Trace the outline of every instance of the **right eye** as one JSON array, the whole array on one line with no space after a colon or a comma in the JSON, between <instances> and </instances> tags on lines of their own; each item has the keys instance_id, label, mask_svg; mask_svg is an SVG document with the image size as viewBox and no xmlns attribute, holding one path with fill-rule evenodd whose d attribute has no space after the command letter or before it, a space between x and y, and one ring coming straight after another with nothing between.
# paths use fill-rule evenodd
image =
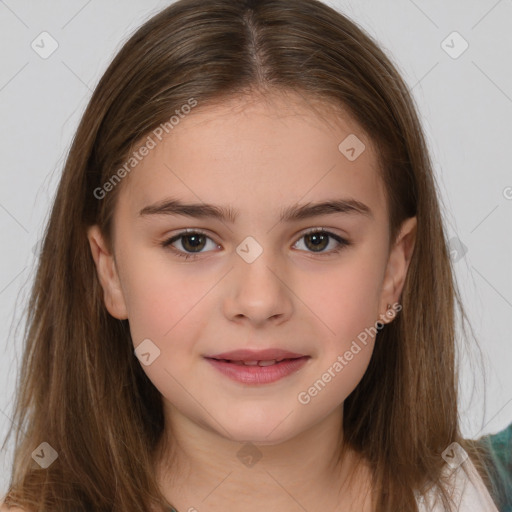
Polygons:
<instances>
[{"instance_id":1,"label":"right eye","mask_svg":"<svg viewBox=\"0 0 512 512\"><path fill-rule=\"evenodd\" d=\"M206 239L211 240L214 245L218 247L218 245L214 243L212 239L203 232L199 230L186 230L177 234L161 243L162 247L169 249L178 256L186 259L197 258L196 254L201 254L201 249L204 248ZM178 249L172 245L178 240L184 250Z\"/></svg>"}]
</instances>

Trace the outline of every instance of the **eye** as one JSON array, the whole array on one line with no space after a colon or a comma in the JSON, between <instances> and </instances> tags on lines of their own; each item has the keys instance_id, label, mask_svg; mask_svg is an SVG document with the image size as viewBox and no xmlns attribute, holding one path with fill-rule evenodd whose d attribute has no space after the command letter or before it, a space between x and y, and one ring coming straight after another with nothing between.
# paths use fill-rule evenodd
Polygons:
<instances>
[{"instance_id":1,"label":"eye","mask_svg":"<svg viewBox=\"0 0 512 512\"><path fill-rule=\"evenodd\" d=\"M196 253L200 254L201 249L204 248L206 239L212 240L202 231L195 229L194 230L190 229L182 232L163 242L162 247L172 250L176 255L185 259L196 258ZM186 251L191 251L190 253L184 252L176 248L172 244L179 241L182 248ZM213 245L219 247L214 242Z\"/></svg>"},{"instance_id":2,"label":"eye","mask_svg":"<svg viewBox=\"0 0 512 512\"><path fill-rule=\"evenodd\" d=\"M303 238L307 249L312 249L312 253L317 253L323 256L324 255L339 253L344 247L351 245L351 242L331 232L327 231L323 228L313 228L302 235L295 245L297 245ZM329 239L333 239L335 242L334 248L328 251L323 251L329 244Z\"/></svg>"},{"instance_id":3,"label":"eye","mask_svg":"<svg viewBox=\"0 0 512 512\"><path fill-rule=\"evenodd\" d=\"M191 229L182 232L161 243L162 247L170 249L175 254L179 257L186 259L194 259L203 252L207 240L211 241L214 247L220 247L205 233L196 229ZM306 241L306 249L313 249L311 252L323 255L339 253L343 247L351 246L351 242L331 232L327 231L323 228L314 228L303 234L294 245L295 247L303 237ZM329 244L329 239L333 239L336 242L335 247L328 251L323 251ZM178 241L182 249L177 248L173 245Z\"/></svg>"}]
</instances>

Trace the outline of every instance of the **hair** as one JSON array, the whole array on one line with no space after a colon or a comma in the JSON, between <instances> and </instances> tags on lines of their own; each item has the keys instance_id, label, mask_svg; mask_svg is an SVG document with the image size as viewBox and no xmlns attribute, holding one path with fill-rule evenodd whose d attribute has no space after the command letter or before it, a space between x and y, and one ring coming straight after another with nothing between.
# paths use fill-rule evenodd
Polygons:
<instances>
[{"instance_id":1,"label":"hair","mask_svg":"<svg viewBox=\"0 0 512 512\"><path fill-rule=\"evenodd\" d=\"M385 185L391 240L395 239L404 220L415 215L418 221L415 245L401 297L402 313L379 331L371 361L360 383L344 402L343 441L338 448L340 459L349 445L370 465L374 481L375 512L417 511L416 495L438 485L446 507L450 493L441 476L445 463L441 454L454 441L467 451L487 485L491 485L477 446L464 440L459 432L455 316L457 306L464 326L468 321L459 295L447 245L435 178L413 97L391 61L373 39L347 17L316 0L178 0L151 18L136 30L114 58L94 90L71 145L47 223L27 311L22 364L17 383L14 418L7 439L17 424L13 467L5 503L35 512L140 511L166 504L155 479L154 452L164 432L163 400L135 357L127 320L119 320L108 314L87 238L86 228L97 223L111 248L112 215L122 182L100 200L94 192L108 182L146 136L192 100L205 108L232 98L291 91L351 115L378 150L379 172ZM43 471L30 455L44 441L57 451L58 459Z\"/></svg>"}]
</instances>

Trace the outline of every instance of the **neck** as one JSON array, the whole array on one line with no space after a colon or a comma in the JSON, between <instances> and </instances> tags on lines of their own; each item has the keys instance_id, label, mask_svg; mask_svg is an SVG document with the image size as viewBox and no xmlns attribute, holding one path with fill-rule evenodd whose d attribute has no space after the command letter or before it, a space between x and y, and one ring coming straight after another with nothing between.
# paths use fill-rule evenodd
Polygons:
<instances>
[{"instance_id":1,"label":"neck","mask_svg":"<svg viewBox=\"0 0 512 512\"><path fill-rule=\"evenodd\" d=\"M352 481L355 474L356 463L360 460L354 451L347 448L338 462L338 452L342 442L342 406L334 410L327 418L296 436L273 444L236 442L189 420L167 404L166 416L166 429L158 450L157 477L161 489L168 502L173 504L180 512L191 510L224 510L241 509L247 512L259 512L267 510L337 510L341 503L355 503L359 491L347 482ZM359 482L367 478L356 478Z\"/></svg>"}]
</instances>

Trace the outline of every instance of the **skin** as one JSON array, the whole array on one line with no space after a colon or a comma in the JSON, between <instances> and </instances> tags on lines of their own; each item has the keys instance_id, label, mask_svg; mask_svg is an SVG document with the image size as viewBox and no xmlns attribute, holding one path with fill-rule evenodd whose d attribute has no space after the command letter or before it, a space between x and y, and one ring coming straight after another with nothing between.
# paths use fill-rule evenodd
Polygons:
<instances>
[{"instance_id":1,"label":"skin","mask_svg":"<svg viewBox=\"0 0 512 512\"><path fill-rule=\"evenodd\" d=\"M117 319L129 319L134 348L148 337L161 353L144 371L163 396L167 436L174 449L165 450L163 444L154 468L163 493L181 512L189 510L212 511L239 510L247 511L370 510L372 503L362 497L371 487L368 467L364 463L351 485L346 485L346 476L353 475L358 456L349 451L339 467L333 462L342 433L343 402L364 376L376 340L370 336L367 345L306 405L296 399L326 372L362 331L383 317L387 305L399 302L414 244L416 218L406 220L396 241L391 244L384 188L378 173L377 156L370 140L350 116L335 117L332 108L321 111L301 96L275 94L234 99L214 106L196 107L124 179L114 214L114 250L110 253L97 225L87 231L108 311ZM202 356L242 348L258 349L277 347L312 356L298 372L273 383L256 386L234 382L213 368ZM235 223L168 215L138 216L140 209L171 196L189 202L231 206L240 212ZM282 223L277 220L281 207L340 198L354 198L370 207L374 216L340 213ZM158 245L186 228L200 228L208 233L196 259L185 260ZM316 251L303 232L319 226L352 242L338 253L328 253L338 245L331 237ZM350 134L356 134L367 147L355 161L349 161L337 147ZM256 239L264 252L249 264L235 250L248 235ZM249 440L251 453L262 456L251 468L242 463L236 452ZM177 251L193 250L183 237L172 244Z\"/></svg>"}]
</instances>

